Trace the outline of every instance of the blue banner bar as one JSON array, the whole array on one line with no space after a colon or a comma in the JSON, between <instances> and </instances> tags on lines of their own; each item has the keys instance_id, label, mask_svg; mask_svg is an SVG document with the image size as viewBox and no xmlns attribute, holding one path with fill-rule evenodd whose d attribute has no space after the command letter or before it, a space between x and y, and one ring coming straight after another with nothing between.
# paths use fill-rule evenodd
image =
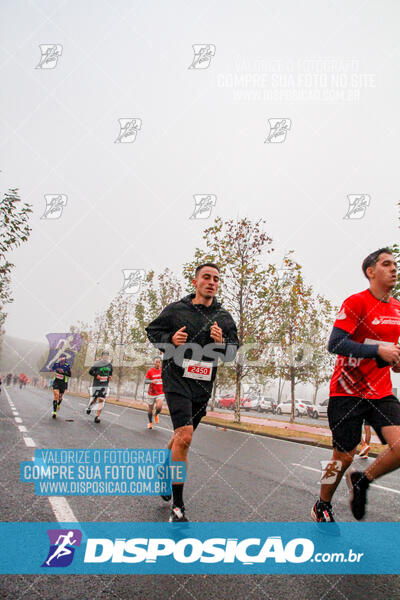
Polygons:
<instances>
[{"instance_id":1,"label":"blue banner bar","mask_svg":"<svg viewBox=\"0 0 400 600\"><path fill-rule=\"evenodd\" d=\"M398 546L400 523L339 523L333 528L332 524L296 523L217 522L199 523L161 523L129 522L41 523L1 522L0 527L0 574L7 574L251 574L400 574Z\"/></svg>"}]
</instances>

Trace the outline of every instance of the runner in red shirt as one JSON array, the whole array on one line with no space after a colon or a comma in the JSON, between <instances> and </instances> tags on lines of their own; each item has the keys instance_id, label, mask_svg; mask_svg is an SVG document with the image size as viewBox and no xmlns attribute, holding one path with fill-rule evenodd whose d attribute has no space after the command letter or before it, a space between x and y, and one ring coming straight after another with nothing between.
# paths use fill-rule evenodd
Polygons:
<instances>
[{"instance_id":1,"label":"runner in red shirt","mask_svg":"<svg viewBox=\"0 0 400 600\"><path fill-rule=\"evenodd\" d=\"M329 425L332 432L333 450L332 460L326 466L322 475L320 497L311 511L312 518L319 522L334 522L331 499L343 475L351 464L362 434L362 426L365 419L373 427L382 442L389 446L364 472L354 471L346 475L351 494L350 506L355 518L360 520L365 516L366 492L370 482L400 466L400 402L392 393L390 368L400 373L400 302L392 297L391 293L397 282L397 267L391 251L386 247L372 253L363 262L362 269L370 284L369 289L351 296L345 300L337 316L329 341L328 350L338 355L330 385L330 398L328 408Z\"/></svg>"},{"instance_id":2,"label":"runner in red shirt","mask_svg":"<svg viewBox=\"0 0 400 600\"><path fill-rule=\"evenodd\" d=\"M154 361L154 367L147 371L145 381L145 385L148 384L147 395L145 392L145 397L148 404L148 428L152 430L153 426L152 420L153 416L154 403L156 406L156 410L154 418L155 425L159 423L159 418L158 416L161 411L164 398L163 387L161 376L161 360L157 357Z\"/></svg>"}]
</instances>

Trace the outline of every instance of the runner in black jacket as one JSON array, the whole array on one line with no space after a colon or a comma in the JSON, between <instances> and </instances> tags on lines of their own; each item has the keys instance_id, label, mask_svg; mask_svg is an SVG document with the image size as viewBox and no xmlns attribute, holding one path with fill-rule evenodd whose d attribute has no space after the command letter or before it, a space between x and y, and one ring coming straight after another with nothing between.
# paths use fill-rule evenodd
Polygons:
<instances>
[{"instance_id":1,"label":"runner in black jacket","mask_svg":"<svg viewBox=\"0 0 400 600\"><path fill-rule=\"evenodd\" d=\"M193 433L206 411L217 369L218 357L225 361L232 361L235 357L239 344L236 326L229 312L225 310L215 298L219 284L219 269L214 263L205 263L197 267L193 282L196 292L168 305L155 320L146 327L147 336L154 345L163 352L162 373L163 388L174 428L174 434L168 447L172 450L172 461L187 461L187 456ZM183 483L172 483L173 503L170 521L187 521L184 512ZM171 496L163 496L164 500L169 500Z\"/></svg>"}]
</instances>

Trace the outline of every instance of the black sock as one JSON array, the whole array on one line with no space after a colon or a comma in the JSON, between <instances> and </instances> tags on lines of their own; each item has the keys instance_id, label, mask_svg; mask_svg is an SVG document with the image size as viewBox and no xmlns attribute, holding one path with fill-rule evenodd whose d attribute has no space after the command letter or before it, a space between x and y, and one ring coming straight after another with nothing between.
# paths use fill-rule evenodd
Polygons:
<instances>
[{"instance_id":1,"label":"black sock","mask_svg":"<svg viewBox=\"0 0 400 600\"><path fill-rule=\"evenodd\" d=\"M181 508L183 507L183 490L184 484L182 483L173 483L172 486L173 500L173 504L178 507Z\"/></svg>"},{"instance_id":2,"label":"black sock","mask_svg":"<svg viewBox=\"0 0 400 600\"><path fill-rule=\"evenodd\" d=\"M319 501L329 506L331 506L331 502L329 501L325 501L321 499L321 496L319 500Z\"/></svg>"},{"instance_id":3,"label":"black sock","mask_svg":"<svg viewBox=\"0 0 400 600\"><path fill-rule=\"evenodd\" d=\"M156 409L156 415L160 414L160 413L162 409Z\"/></svg>"},{"instance_id":4,"label":"black sock","mask_svg":"<svg viewBox=\"0 0 400 600\"><path fill-rule=\"evenodd\" d=\"M362 489L362 488L367 489L370 483L370 482L365 473L362 473L358 480L357 479L356 485Z\"/></svg>"},{"instance_id":5,"label":"black sock","mask_svg":"<svg viewBox=\"0 0 400 600\"><path fill-rule=\"evenodd\" d=\"M53 400L53 411L56 411L57 407L57 401L55 400Z\"/></svg>"},{"instance_id":6,"label":"black sock","mask_svg":"<svg viewBox=\"0 0 400 600\"><path fill-rule=\"evenodd\" d=\"M148 419L151 424L152 422L152 413L148 413Z\"/></svg>"}]
</instances>

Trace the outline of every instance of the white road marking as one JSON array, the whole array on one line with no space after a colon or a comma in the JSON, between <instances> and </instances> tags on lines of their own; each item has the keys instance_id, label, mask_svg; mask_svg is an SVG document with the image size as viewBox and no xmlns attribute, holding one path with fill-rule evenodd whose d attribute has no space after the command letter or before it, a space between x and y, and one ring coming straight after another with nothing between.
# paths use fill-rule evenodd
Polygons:
<instances>
[{"instance_id":1,"label":"white road marking","mask_svg":"<svg viewBox=\"0 0 400 600\"><path fill-rule=\"evenodd\" d=\"M379 485L374 483L372 483L370 487L372 487L384 490L384 491L388 491L393 493L400 494L400 490L398 490L384 486ZM322 472L318 469L295 463L292 463L293 466L297 466L307 470L309 470L320 473Z\"/></svg>"},{"instance_id":2,"label":"white road marking","mask_svg":"<svg viewBox=\"0 0 400 600\"><path fill-rule=\"evenodd\" d=\"M159 425L153 424L154 425L154 429L161 429L167 431L171 434L173 434L173 430L174 431L171 427L171 429L163 427Z\"/></svg>"},{"instance_id":3,"label":"white road marking","mask_svg":"<svg viewBox=\"0 0 400 600\"><path fill-rule=\"evenodd\" d=\"M25 443L27 447L36 447L36 443L34 442L32 438L28 437L23 437Z\"/></svg>"},{"instance_id":4,"label":"white road marking","mask_svg":"<svg viewBox=\"0 0 400 600\"><path fill-rule=\"evenodd\" d=\"M19 416L19 413L17 411L13 411L13 416Z\"/></svg>"},{"instance_id":5,"label":"white road marking","mask_svg":"<svg viewBox=\"0 0 400 600\"><path fill-rule=\"evenodd\" d=\"M78 520L72 510L68 502L65 497L54 497L50 496L48 499L54 514L58 522L62 523L73 522L79 523ZM36 447L36 444L33 439L29 437L23 436L24 441L27 447ZM26 427L22 425L19 425L18 428L23 433L27 431ZM7 390L4 388L7 398L11 406L11 400ZM15 417L16 422L23 422L19 417ZM34 461L35 457L33 455L32 460Z\"/></svg>"},{"instance_id":6,"label":"white road marking","mask_svg":"<svg viewBox=\"0 0 400 600\"><path fill-rule=\"evenodd\" d=\"M24 422L21 420L23 419L19 417L15 417L15 418L16 423L20 423Z\"/></svg>"},{"instance_id":7,"label":"white road marking","mask_svg":"<svg viewBox=\"0 0 400 600\"><path fill-rule=\"evenodd\" d=\"M104 410L104 414L108 414L118 417L122 416L119 414L121 413L115 413L110 411ZM87 408L88 405L81 402L79 402L80 405L86 408ZM93 408L91 409L94 411L97 409Z\"/></svg>"},{"instance_id":8,"label":"white road marking","mask_svg":"<svg viewBox=\"0 0 400 600\"><path fill-rule=\"evenodd\" d=\"M293 466L298 466L304 469L320 473L321 472L320 470L315 468L309 467L308 466L296 463L292 463Z\"/></svg>"},{"instance_id":9,"label":"white road marking","mask_svg":"<svg viewBox=\"0 0 400 600\"><path fill-rule=\"evenodd\" d=\"M72 510L66 498L61 496L49 496L48 499L50 503L52 509L58 522L79 522Z\"/></svg>"}]
</instances>

